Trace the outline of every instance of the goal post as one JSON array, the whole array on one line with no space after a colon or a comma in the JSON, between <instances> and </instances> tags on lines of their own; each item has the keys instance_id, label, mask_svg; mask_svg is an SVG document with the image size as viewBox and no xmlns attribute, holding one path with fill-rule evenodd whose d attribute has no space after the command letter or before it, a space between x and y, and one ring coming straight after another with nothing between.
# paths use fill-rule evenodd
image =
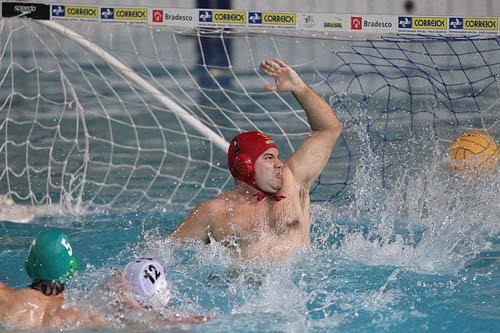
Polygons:
<instances>
[{"instance_id":1,"label":"goal post","mask_svg":"<svg viewBox=\"0 0 500 333\"><path fill-rule=\"evenodd\" d=\"M282 157L288 157L309 133L305 113L291 95L266 92L261 88L270 80L257 68L261 59L283 57L302 77L332 105L344 124L344 130L324 171L311 189L312 201L343 202L352 198L354 182L365 172L376 185L389 186L406 167L422 167L433 153L445 157L447 144L463 130L472 127L486 128L498 140L500 129L498 114L500 55L497 18L387 16L196 9L139 8L88 5L32 4L9 2L3 4L0 30L0 189L17 203L31 205L58 204L73 211L96 209L124 210L190 208L232 186L232 179L226 167L226 142L243 130L261 130L271 135L279 144Z\"/></svg>"}]
</instances>

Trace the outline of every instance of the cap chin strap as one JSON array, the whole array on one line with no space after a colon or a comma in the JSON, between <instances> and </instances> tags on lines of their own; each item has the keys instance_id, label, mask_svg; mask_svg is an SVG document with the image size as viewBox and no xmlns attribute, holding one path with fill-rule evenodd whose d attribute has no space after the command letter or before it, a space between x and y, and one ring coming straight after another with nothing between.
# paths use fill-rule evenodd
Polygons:
<instances>
[{"instance_id":1,"label":"cap chin strap","mask_svg":"<svg viewBox=\"0 0 500 333\"><path fill-rule=\"evenodd\" d=\"M257 199L259 202L267 198L268 197L274 199L275 201L279 201L285 198L286 198L286 196L275 194L274 193L260 192L253 195L258 198Z\"/></svg>"}]
</instances>

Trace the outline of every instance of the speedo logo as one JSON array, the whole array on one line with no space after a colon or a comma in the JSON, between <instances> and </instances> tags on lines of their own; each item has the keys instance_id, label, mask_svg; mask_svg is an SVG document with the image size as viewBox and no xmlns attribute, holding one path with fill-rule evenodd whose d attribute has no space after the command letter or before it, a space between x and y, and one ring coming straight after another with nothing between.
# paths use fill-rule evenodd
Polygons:
<instances>
[{"instance_id":1,"label":"speedo logo","mask_svg":"<svg viewBox=\"0 0 500 333\"><path fill-rule=\"evenodd\" d=\"M35 12L36 10L36 6L30 5L17 5L13 7L16 12L24 13L27 12Z\"/></svg>"},{"instance_id":2,"label":"speedo logo","mask_svg":"<svg viewBox=\"0 0 500 333\"><path fill-rule=\"evenodd\" d=\"M296 25L296 14L294 13L290 13L266 12L268 13L263 13L262 19L262 23L264 24L275 25Z\"/></svg>"},{"instance_id":3,"label":"speedo logo","mask_svg":"<svg viewBox=\"0 0 500 333\"><path fill-rule=\"evenodd\" d=\"M444 17L413 17L413 28L416 29L425 29L442 30L446 30L447 28L447 19Z\"/></svg>"}]
</instances>

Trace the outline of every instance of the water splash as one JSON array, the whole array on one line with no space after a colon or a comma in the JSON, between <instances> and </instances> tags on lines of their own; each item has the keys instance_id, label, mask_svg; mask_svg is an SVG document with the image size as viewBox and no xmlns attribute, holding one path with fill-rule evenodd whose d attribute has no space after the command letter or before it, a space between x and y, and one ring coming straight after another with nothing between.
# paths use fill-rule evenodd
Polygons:
<instances>
[{"instance_id":1,"label":"water splash","mask_svg":"<svg viewBox=\"0 0 500 333\"><path fill-rule=\"evenodd\" d=\"M357 131L361 144L361 152L354 178L352 189L354 200L347 205L336 208L328 204L316 205L313 209L314 216L321 226L315 243L319 248L327 246L324 242L329 242L339 249L339 254L344 257L370 265L392 265L419 272L437 274L457 274L467 263L479 253L491 249L491 241L500 233L498 218L500 211L498 196L500 192L500 172L487 179L470 179L457 175L450 174L447 166L448 162L444 152L446 147L440 147L439 141L413 140L398 148L400 153L393 157L396 161L386 184L382 182L381 172L383 163L391 163L386 155L384 160L371 149L370 136L361 123ZM333 227L331 221L339 222ZM433 136L422 136L428 138Z\"/></svg>"}]
</instances>

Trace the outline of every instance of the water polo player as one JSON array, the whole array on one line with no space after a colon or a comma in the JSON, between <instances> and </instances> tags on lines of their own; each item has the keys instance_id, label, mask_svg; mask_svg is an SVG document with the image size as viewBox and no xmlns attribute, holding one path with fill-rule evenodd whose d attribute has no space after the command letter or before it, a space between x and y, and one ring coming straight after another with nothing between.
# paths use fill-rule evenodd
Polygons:
<instances>
[{"instance_id":1,"label":"water polo player","mask_svg":"<svg viewBox=\"0 0 500 333\"><path fill-rule=\"evenodd\" d=\"M64 302L64 291L67 283L73 276L76 271L77 265L69 238L63 233L56 230L50 229L43 232L32 241L25 264L25 269L32 281L29 288L12 289L0 282L0 325L9 328L22 329L45 328L75 328L92 327L104 324L99 317L89 312L84 312Z\"/></svg>"},{"instance_id":2,"label":"water polo player","mask_svg":"<svg viewBox=\"0 0 500 333\"><path fill-rule=\"evenodd\" d=\"M294 70L280 59L262 61L260 68L274 79L275 83L264 86L266 90L277 92L291 92L305 111L311 131L302 143L286 161L280 161L278 147L272 138L264 133L253 131L240 134L231 140L228 152L228 167L235 180L235 187L214 198L202 203L192 210L173 233L173 237L197 239L207 243L212 239L237 248L236 252L247 258L267 258L271 260L286 258L289 252L301 247L307 247L310 243L310 228L311 222L309 193L312 185L326 165L333 148L341 132L342 125L332 108L310 87L304 82Z\"/></svg>"}]
</instances>

